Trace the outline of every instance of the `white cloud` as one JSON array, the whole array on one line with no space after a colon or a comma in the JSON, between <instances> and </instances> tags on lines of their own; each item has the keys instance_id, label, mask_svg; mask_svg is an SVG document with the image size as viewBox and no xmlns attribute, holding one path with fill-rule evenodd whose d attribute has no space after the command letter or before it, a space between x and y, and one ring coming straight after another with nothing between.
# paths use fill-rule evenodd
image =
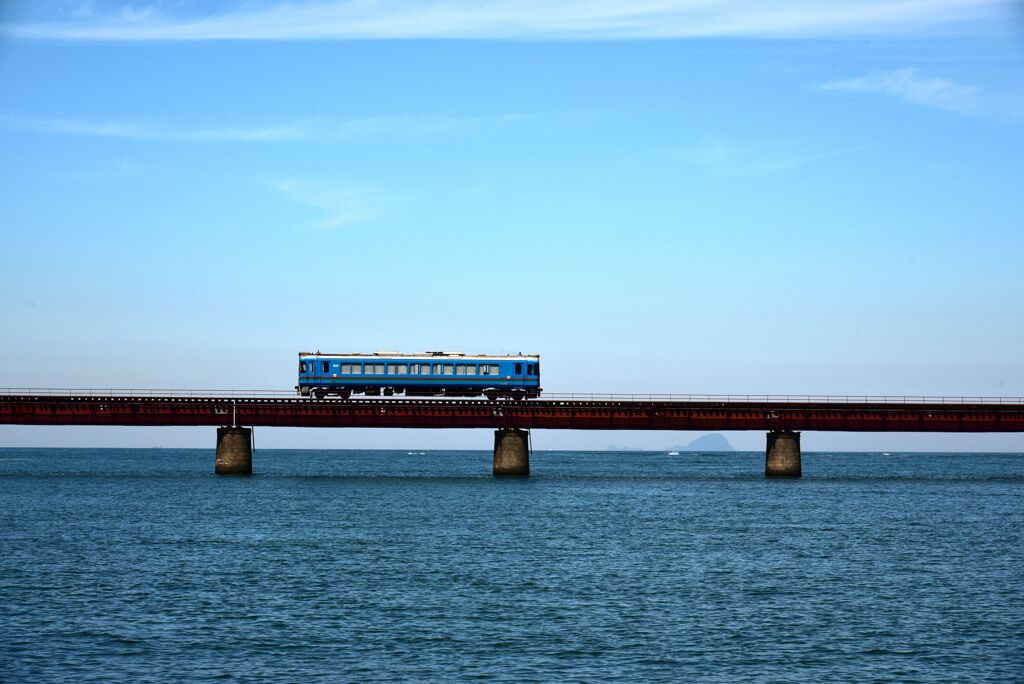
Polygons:
<instances>
[{"instance_id":1,"label":"white cloud","mask_svg":"<svg viewBox=\"0 0 1024 684\"><path fill-rule=\"evenodd\" d=\"M673 161L694 166L714 175L727 176L767 175L787 172L811 162L851 151L850 149L828 149L808 143L798 141L750 142L718 138L706 140L689 148L670 152L668 156Z\"/></svg>"},{"instance_id":2,"label":"white cloud","mask_svg":"<svg viewBox=\"0 0 1024 684\"><path fill-rule=\"evenodd\" d=\"M370 186L319 180L289 178L270 182L269 186L292 202L319 210L323 216L309 227L315 230L329 230L374 219L379 215L384 202L381 193Z\"/></svg>"},{"instance_id":3,"label":"white cloud","mask_svg":"<svg viewBox=\"0 0 1024 684\"><path fill-rule=\"evenodd\" d=\"M913 104L936 108L965 115L991 118L1016 123L1024 118L1024 99L1016 95L1005 96L986 92L979 88L942 78L922 76L918 69L908 67L886 72L878 72L854 78L830 81L819 85L821 90L888 96Z\"/></svg>"},{"instance_id":4,"label":"white cloud","mask_svg":"<svg viewBox=\"0 0 1024 684\"><path fill-rule=\"evenodd\" d=\"M393 38L528 39L572 40L577 39L634 39L733 36L799 37L875 33L921 28L992 16L1007 4L1004 0L632 0L337 0L241 3L230 9L203 15L184 16L162 13L152 6L105 14L92 13L79 18L0 26L8 36L39 40L162 41L231 40L312 40Z\"/></svg>"},{"instance_id":5,"label":"white cloud","mask_svg":"<svg viewBox=\"0 0 1024 684\"><path fill-rule=\"evenodd\" d=\"M273 126L209 128L171 128L150 123L122 121L96 121L56 118L34 119L0 115L0 127L46 133L144 140L165 140L193 142L242 142L298 140L311 137L313 131L306 121Z\"/></svg>"},{"instance_id":6,"label":"white cloud","mask_svg":"<svg viewBox=\"0 0 1024 684\"><path fill-rule=\"evenodd\" d=\"M820 85L821 90L890 95L911 103L967 114L979 113L980 102L977 88L960 84L947 79L924 77L920 76L918 70L913 68L904 68L886 72L875 73L855 78L831 81Z\"/></svg>"},{"instance_id":7,"label":"white cloud","mask_svg":"<svg viewBox=\"0 0 1024 684\"><path fill-rule=\"evenodd\" d=\"M480 128L534 121L540 117L524 115L511 115L464 117L445 116L369 117L344 120L311 119L275 124L197 128L171 127L153 123L132 121L102 121L56 118L28 118L0 115L0 128L57 134L158 141L225 143L238 142L294 142L298 141L341 142L386 137L412 137L466 133ZM570 122L571 115L560 118Z\"/></svg>"}]
</instances>

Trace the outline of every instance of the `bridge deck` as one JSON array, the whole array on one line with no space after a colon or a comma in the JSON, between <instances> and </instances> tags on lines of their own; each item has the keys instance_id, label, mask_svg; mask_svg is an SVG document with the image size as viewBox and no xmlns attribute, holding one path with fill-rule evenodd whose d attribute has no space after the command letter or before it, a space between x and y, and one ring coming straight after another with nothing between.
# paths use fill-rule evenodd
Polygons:
<instances>
[{"instance_id":1,"label":"bridge deck","mask_svg":"<svg viewBox=\"0 0 1024 684\"><path fill-rule=\"evenodd\" d=\"M50 425L221 426L233 425L294 427L583 429L592 430L739 430L959 432L1024 432L1024 398L876 397L765 397L704 395L700 398L666 395L641 398L591 395L547 395L542 399L519 402L493 402L482 399L414 399L368 398L314 401L283 392L239 393L147 390L105 394L96 390L0 390L0 424Z\"/></svg>"}]
</instances>

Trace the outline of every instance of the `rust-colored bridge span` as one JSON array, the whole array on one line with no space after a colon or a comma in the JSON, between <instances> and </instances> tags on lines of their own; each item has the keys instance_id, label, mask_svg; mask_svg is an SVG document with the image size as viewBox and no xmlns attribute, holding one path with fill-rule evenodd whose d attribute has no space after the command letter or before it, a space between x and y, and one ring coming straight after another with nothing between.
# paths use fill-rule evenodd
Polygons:
<instances>
[{"instance_id":1,"label":"rust-colored bridge span","mask_svg":"<svg viewBox=\"0 0 1024 684\"><path fill-rule=\"evenodd\" d=\"M139 391L103 394L94 390L59 392L51 391L0 394L0 424L182 426L190 425L231 426L416 428L574 429L597 430L727 430L973 432L1024 432L1024 399L1013 398L716 396L712 395L551 395L541 399L517 402L457 399L409 399L371 398L315 401L281 393Z\"/></svg>"},{"instance_id":2,"label":"rust-colored bridge span","mask_svg":"<svg viewBox=\"0 0 1024 684\"><path fill-rule=\"evenodd\" d=\"M251 472L251 426L385 428L495 428L495 474L529 474L527 429L629 430L762 430L768 432L766 475L800 476L800 431L941 432L1024 432L1024 398L1001 398L670 395L580 395L546 394L543 399L524 401L368 398L345 400L313 400L282 392L186 391L178 390L0 390L0 424L55 425L218 426L217 473Z\"/></svg>"}]
</instances>

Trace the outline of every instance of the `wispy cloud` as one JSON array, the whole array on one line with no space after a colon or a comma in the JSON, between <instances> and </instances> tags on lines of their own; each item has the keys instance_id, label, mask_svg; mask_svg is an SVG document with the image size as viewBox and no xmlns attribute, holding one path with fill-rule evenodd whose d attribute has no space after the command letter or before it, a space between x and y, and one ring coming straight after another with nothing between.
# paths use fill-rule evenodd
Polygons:
<instances>
[{"instance_id":1,"label":"wispy cloud","mask_svg":"<svg viewBox=\"0 0 1024 684\"><path fill-rule=\"evenodd\" d=\"M58 118L27 118L3 115L0 119L0 127L44 133L144 140L160 140L194 142L242 142L298 140L311 137L314 132L306 121L274 126L207 128L172 128L150 123L126 121L99 121Z\"/></svg>"},{"instance_id":2,"label":"wispy cloud","mask_svg":"<svg viewBox=\"0 0 1024 684\"><path fill-rule=\"evenodd\" d=\"M940 108L963 113L972 113L977 92L976 88L959 84L948 79L922 77L916 68L903 68L887 72L880 72L854 78L827 82L820 86L821 90L890 95L911 103Z\"/></svg>"},{"instance_id":3,"label":"wispy cloud","mask_svg":"<svg viewBox=\"0 0 1024 684\"><path fill-rule=\"evenodd\" d=\"M323 216L308 227L314 230L329 230L371 220L380 215L382 207L385 203L382 193L377 189L371 186L333 181L288 178L275 180L268 183L271 188L292 202L318 210Z\"/></svg>"},{"instance_id":4,"label":"wispy cloud","mask_svg":"<svg viewBox=\"0 0 1024 684\"><path fill-rule=\"evenodd\" d=\"M1024 101L1016 101L994 97L973 86L958 83L949 79L923 76L918 69L908 67L885 72L877 72L854 78L830 81L818 86L822 90L890 96L912 104L931 107L972 116L990 116L1014 120L1024 117Z\"/></svg>"},{"instance_id":5,"label":"wispy cloud","mask_svg":"<svg viewBox=\"0 0 1024 684\"><path fill-rule=\"evenodd\" d=\"M273 124L261 124L246 126L201 127L174 127L147 122L129 121L104 121L58 118L26 118L0 114L0 128L55 134L157 141L223 143L242 142L295 142L299 141L338 142L393 137L413 137L467 133L477 129L535 121L542 117L523 115L506 115L467 117L445 116L371 117L335 121L324 119L309 119Z\"/></svg>"},{"instance_id":6,"label":"wispy cloud","mask_svg":"<svg viewBox=\"0 0 1024 684\"><path fill-rule=\"evenodd\" d=\"M47 20L0 27L10 37L41 40L157 41L240 40L296 40L437 38L558 40L679 38L723 36L798 37L882 33L954 23L993 15L1006 4L1006 0L634 0L630 3L612 0L305 0L242 3L202 15L165 14L154 4L104 14L94 12L78 17L55 17Z\"/></svg>"},{"instance_id":7,"label":"wispy cloud","mask_svg":"<svg viewBox=\"0 0 1024 684\"><path fill-rule=\"evenodd\" d=\"M753 142L719 138L706 140L691 147L670 152L668 156L673 161L697 167L713 175L726 176L770 175L787 172L809 163L852 151L850 148L841 149L825 148L805 142L795 141Z\"/></svg>"}]
</instances>

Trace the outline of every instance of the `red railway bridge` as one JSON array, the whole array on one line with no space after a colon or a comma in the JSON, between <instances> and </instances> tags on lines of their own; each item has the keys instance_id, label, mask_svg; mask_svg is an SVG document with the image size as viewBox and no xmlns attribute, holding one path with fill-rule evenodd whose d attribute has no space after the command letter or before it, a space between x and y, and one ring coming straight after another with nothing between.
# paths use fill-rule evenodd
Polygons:
<instances>
[{"instance_id":1,"label":"red railway bridge","mask_svg":"<svg viewBox=\"0 0 1024 684\"><path fill-rule=\"evenodd\" d=\"M800 431L937 432L1024 432L1024 398L986 397L949 397L726 395L640 395L544 394L544 398L524 401L491 401L484 399L420 399L368 398L313 400L279 391L0 389L0 424L49 425L210 426L218 427L216 473L251 473L252 427L494 428L494 475L528 475L529 467L528 429L633 430L762 430L767 433L766 476L800 476Z\"/></svg>"}]
</instances>

